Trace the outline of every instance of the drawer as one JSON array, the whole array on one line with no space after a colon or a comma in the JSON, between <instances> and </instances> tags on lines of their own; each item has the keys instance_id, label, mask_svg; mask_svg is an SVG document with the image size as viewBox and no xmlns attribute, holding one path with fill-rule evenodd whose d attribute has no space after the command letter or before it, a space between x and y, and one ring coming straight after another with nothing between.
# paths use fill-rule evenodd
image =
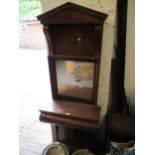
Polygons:
<instances>
[{"instance_id":1,"label":"drawer","mask_svg":"<svg viewBox=\"0 0 155 155\"><path fill-rule=\"evenodd\" d=\"M83 25L54 25L50 26L50 34L52 39L53 47L53 54L56 55L75 56L85 56L90 57L94 56L94 26L90 24L89 25L85 24Z\"/></svg>"}]
</instances>

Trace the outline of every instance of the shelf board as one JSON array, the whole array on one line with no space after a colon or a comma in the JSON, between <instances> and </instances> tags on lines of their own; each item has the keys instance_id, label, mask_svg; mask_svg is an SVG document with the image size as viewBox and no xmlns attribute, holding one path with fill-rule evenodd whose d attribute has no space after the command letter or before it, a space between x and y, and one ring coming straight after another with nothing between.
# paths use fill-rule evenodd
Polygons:
<instances>
[{"instance_id":1,"label":"shelf board","mask_svg":"<svg viewBox=\"0 0 155 155\"><path fill-rule=\"evenodd\" d=\"M40 110L41 114L40 115L40 121L45 122L52 123L58 125L67 126L67 127L83 129L88 130L94 130L98 128L98 125L100 117L100 107L95 105L84 104L76 102L63 101L59 100L53 100L53 101L50 106L45 108L45 109Z\"/></svg>"}]
</instances>

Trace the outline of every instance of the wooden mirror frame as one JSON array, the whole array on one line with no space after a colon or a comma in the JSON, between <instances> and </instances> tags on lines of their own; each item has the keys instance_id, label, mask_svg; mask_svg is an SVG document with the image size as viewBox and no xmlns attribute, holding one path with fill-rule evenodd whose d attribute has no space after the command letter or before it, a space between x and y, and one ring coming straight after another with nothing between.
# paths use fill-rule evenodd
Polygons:
<instances>
[{"instance_id":1,"label":"wooden mirror frame","mask_svg":"<svg viewBox=\"0 0 155 155\"><path fill-rule=\"evenodd\" d=\"M51 56L48 56L48 60L50 73L51 83L52 94L54 99L58 99L72 101L80 102L90 104L96 104L97 100L98 85L99 73L99 60L86 60L84 61L82 58L82 60L79 58L74 58L70 57L70 59L65 59L63 56L58 58L55 58ZM56 61L58 60L70 61L87 62L89 62L94 64L94 69L93 82L92 93L93 91L92 98L93 99L88 99L76 97L61 95L58 93L58 84L56 70ZM52 69L52 73L51 71Z\"/></svg>"}]
</instances>

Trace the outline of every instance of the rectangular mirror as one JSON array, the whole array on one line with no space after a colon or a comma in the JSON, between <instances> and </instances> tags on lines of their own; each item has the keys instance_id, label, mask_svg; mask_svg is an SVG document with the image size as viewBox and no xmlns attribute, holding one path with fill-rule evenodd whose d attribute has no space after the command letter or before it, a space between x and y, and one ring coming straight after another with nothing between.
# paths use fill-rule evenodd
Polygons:
<instances>
[{"instance_id":1,"label":"rectangular mirror","mask_svg":"<svg viewBox=\"0 0 155 155\"><path fill-rule=\"evenodd\" d=\"M71 61L57 60L56 63L56 73L57 79L58 95L75 98L79 98L83 99L92 100L93 98L93 90L94 72L94 63L86 62Z\"/></svg>"}]
</instances>

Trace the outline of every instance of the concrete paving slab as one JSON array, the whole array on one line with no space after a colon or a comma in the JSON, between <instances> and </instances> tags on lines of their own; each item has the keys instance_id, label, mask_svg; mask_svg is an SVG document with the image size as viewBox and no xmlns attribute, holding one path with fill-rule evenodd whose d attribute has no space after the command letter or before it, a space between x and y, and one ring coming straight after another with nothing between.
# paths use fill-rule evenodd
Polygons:
<instances>
[{"instance_id":1,"label":"concrete paving slab","mask_svg":"<svg viewBox=\"0 0 155 155\"><path fill-rule=\"evenodd\" d=\"M52 137L50 124L42 123L39 120L39 109L43 108L43 107L48 105L51 101L51 94L47 61L47 57L46 50L20 49L19 58L20 64L19 69L20 73L19 82L20 83L19 94L20 105L19 110L19 155L41 155L43 150L46 146L52 142Z\"/></svg>"}]
</instances>

